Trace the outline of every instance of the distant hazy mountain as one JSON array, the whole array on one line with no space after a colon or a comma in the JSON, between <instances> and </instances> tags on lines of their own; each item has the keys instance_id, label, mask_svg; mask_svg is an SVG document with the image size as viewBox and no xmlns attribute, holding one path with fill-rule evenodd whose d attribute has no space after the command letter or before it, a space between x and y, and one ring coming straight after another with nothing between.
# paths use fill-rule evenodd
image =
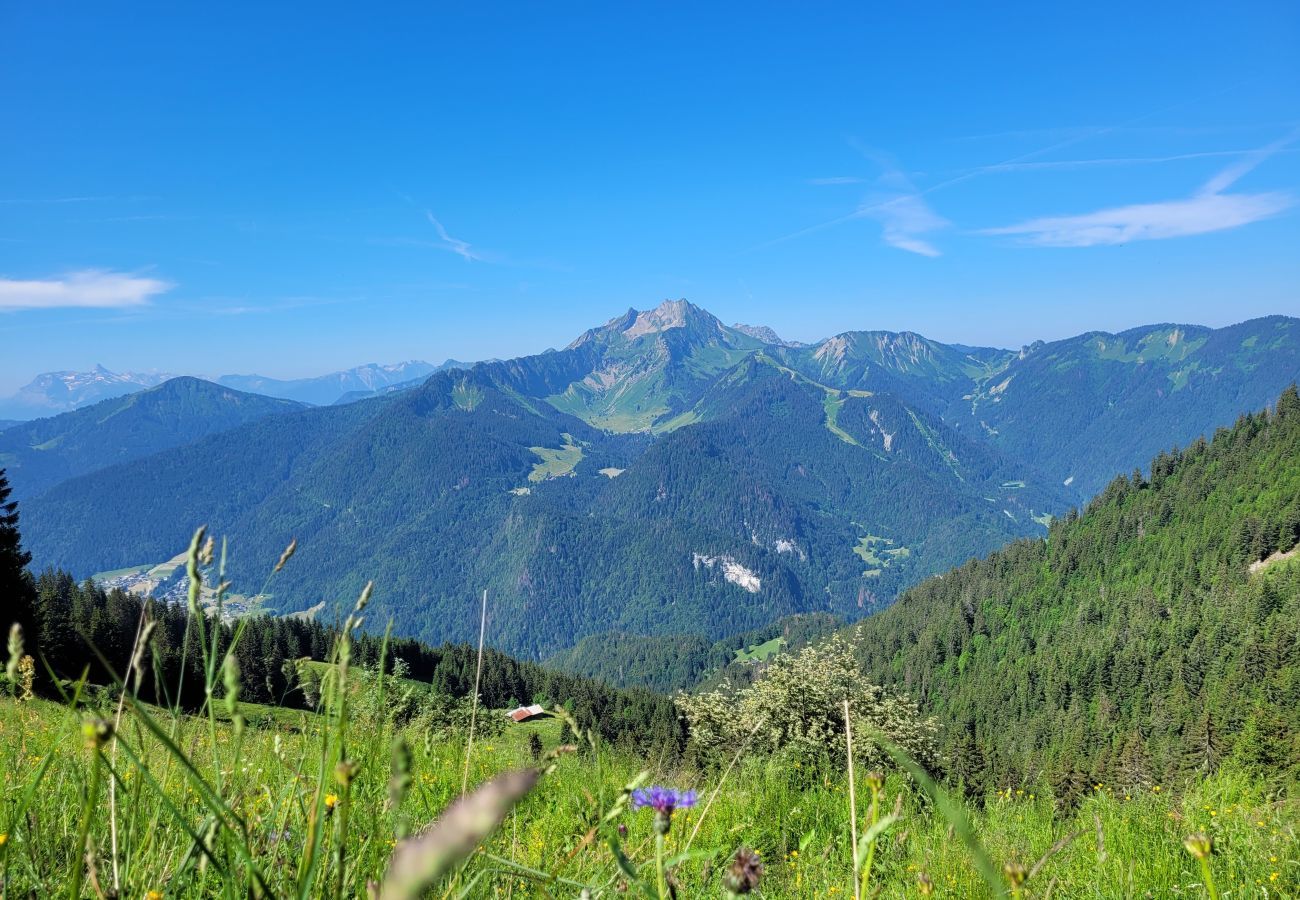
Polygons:
<instances>
[{"instance_id":1,"label":"distant hazy mountain","mask_svg":"<svg viewBox=\"0 0 1300 900\"><path fill-rule=\"evenodd\" d=\"M595 633L728 635L767 625L785 615L821 611L852 619L888 603L907 585L1020 536L1042 536L1047 522L1115 473L1147 462L1151 447L1181 445L1268 402L1300 374L1300 322L1276 316L1218 330L1157 325L1116 336L1093 335L1014 351L942 344L911 333L851 331L806 347L777 343L723 323L683 300L630 311L586 332L563 350L436 373L414 387L341 405L272 415L195 442L61 483L24 506L24 532L39 564L59 564L82 574L171 558L200 521L232 537L231 575L258 585L290 537L299 539L298 557L277 579L276 603L286 611L347 599L374 577L378 617L392 616L400 632L435 640L472 637L477 624L474 598L486 587L493 598L492 642L520 653L547 655Z\"/></svg>"},{"instance_id":2,"label":"distant hazy mountain","mask_svg":"<svg viewBox=\"0 0 1300 900\"><path fill-rule=\"evenodd\" d=\"M0 419L0 432L7 428L13 425L19 424L20 420L10 420Z\"/></svg>"},{"instance_id":3,"label":"distant hazy mountain","mask_svg":"<svg viewBox=\"0 0 1300 900\"><path fill-rule=\"evenodd\" d=\"M291 380L284 380L255 375L228 375L217 378L218 383L238 390L318 405L330 405L349 393L359 392L370 395L396 385L421 379L444 367L417 360L388 365L369 364L317 377Z\"/></svg>"},{"instance_id":4,"label":"distant hazy mountain","mask_svg":"<svg viewBox=\"0 0 1300 900\"><path fill-rule=\"evenodd\" d=\"M0 432L0 467L5 468L18 498L32 497L63 480L149 455L270 415L301 408L301 404L243 393L193 378L183 377L126 396L110 399L72 412L15 425Z\"/></svg>"},{"instance_id":5,"label":"distant hazy mountain","mask_svg":"<svg viewBox=\"0 0 1300 900\"><path fill-rule=\"evenodd\" d=\"M41 374L10 397L0 399L0 417L22 420L54 415L157 385L175 376L162 373L114 373L97 364L91 372L60 371Z\"/></svg>"},{"instance_id":6,"label":"distant hazy mountain","mask_svg":"<svg viewBox=\"0 0 1300 900\"><path fill-rule=\"evenodd\" d=\"M416 385L430 374L448 368L467 368L472 364L449 360L440 365L412 361L390 365L371 364L312 378L286 380L254 375L225 375L210 379L223 386L242 391L317 405L330 405L347 396L350 400ZM59 414L158 385L178 375L163 373L117 373L98 366L91 372L53 372L40 375L11 397L0 399L0 417L20 421Z\"/></svg>"},{"instance_id":7,"label":"distant hazy mountain","mask_svg":"<svg viewBox=\"0 0 1300 900\"><path fill-rule=\"evenodd\" d=\"M783 340L773 329L767 326L755 326L736 323L731 328L757 339L767 344L782 346L797 347L807 346L799 342Z\"/></svg>"},{"instance_id":8,"label":"distant hazy mountain","mask_svg":"<svg viewBox=\"0 0 1300 900\"><path fill-rule=\"evenodd\" d=\"M374 389L360 389L347 392L336 399L334 405L350 403L375 396L395 393L413 389L421 384L428 378L427 374L406 381L390 384ZM473 367L475 363L449 359L434 368L435 372L451 369L463 369L467 370ZM494 363L498 360L488 360Z\"/></svg>"}]
</instances>

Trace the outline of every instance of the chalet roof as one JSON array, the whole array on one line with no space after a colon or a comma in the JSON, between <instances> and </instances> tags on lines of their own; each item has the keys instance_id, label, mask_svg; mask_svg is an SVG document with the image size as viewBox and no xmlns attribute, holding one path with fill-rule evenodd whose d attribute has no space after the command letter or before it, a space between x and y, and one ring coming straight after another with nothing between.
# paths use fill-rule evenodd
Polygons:
<instances>
[{"instance_id":1,"label":"chalet roof","mask_svg":"<svg viewBox=\"0 0 1300 900\"><path fill-rule=\"evenodd\" d=\"M540 715L544 712L544 708L538 704L531 704L533 705L519 707L507 713L507 716L516 722L521 722L532 717Z\"/></svg>"}]
</instances>

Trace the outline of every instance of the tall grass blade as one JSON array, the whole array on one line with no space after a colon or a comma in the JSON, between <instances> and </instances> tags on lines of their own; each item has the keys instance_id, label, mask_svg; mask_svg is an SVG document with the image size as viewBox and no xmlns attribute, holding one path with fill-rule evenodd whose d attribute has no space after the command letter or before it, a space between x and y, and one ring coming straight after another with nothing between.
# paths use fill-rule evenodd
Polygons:
<instances>
[{"instance_id":1,"label":"tall grass blade","mask_svg":"<svg viewBox=\"0 0 1300 900\"><path fill-rule=\"evenodd\" d=\"M533 789L541 774L538 769L525 769L506 773L486 783L454 804L422 834L399 845L392 858L380 892L380 900L416 900L438 883L473 852L501 823L517 803Z\"/></svg>"}]
</instances>

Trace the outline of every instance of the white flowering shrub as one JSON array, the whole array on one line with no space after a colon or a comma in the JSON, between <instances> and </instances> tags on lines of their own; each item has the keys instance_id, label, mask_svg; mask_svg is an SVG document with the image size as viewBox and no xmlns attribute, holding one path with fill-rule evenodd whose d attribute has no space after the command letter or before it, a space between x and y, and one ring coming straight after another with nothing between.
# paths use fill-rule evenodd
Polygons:
<instances>
[{"instance_id":1,"label":"white flowering shrub","mask_svg":"<svg viewBox=\"0 0 1300 900\"><path fill-rule=\"evenodd\" d=\"M926 768L934 768L937 761L937 724L906 697L893 696L863 677L848 643L837 636L826 642L777 659L758 682L737 692L728 685L707 693L677 695L676 702L689 727L691 741L701 756L732 755L748 740L753 748L843 759L845 752L844 700L849 699L853 722L855 764L881 769L890 765L890 758L871 736L881 733Z\"/></svg>"}]
</instances>

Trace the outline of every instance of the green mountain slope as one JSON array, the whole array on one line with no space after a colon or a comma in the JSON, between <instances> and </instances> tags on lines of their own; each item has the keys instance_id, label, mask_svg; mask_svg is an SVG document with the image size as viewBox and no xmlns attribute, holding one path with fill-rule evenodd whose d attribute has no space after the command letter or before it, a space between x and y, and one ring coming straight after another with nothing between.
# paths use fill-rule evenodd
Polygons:
<instances>
[{"instance_id":1,"label":"green mountain slope","mask_svg":"<svg viewBox=\"0 0 1300 900\"><path fill-rule=\"evenodd\" d=\"M969 432L983 432L993 444L1015 459L1030 460L1057 483L1066 483L1084 500L1103 488L1113 474L1143 463L1161 450L1184 444L1231 422L1240 412L1261 408L1272 401L1285 386L1300 377L1300 320L1276 316L1216 329L1178 325L1149 326L1113 335L1098 332L1028 349L994 374L981 379L964 400L945 411L949 421Z\"/></svg>"},{"instance_id":2,"label":"green mountain slope","mask_svg":"<svg viewBox=\"0 0 1300 900\"><path fill-rule=\"evenodd\" d=\"M1046 775L1068 794L1089 780L1156 781L1220 765L1227 759L1268 768L1295 766L1300 754L1300 540L1300 401L1293 387L1283 394L1275 411L1243 416L1233 428L1154 460L1149 478L1116 478L1082 515L1055 523L1046 541L1024 541L910 590L892 607L852 631L860 654L876 677L904 688L950 725L949 750L965 765L967 778L1004 784ZM973 747L988 748L982 762Z\"/></svg>"},{"instance_id":3,"label":"green mountain slope","mask_svg":"<svg viewBox=\"0 0 1300 900\"><path fill-rule=\"evenodd\" d=\"M552 656L546 660L547 667L597 679L618 687L643 686L660 692L669 693L725 679L732 685L743 685L751 682L777 654L796 651L834 632L842 622L833 616L816 613L784 617L764 627L713 641L691 634L643 636L619 632L603 632L585 637L573 647Z\"/></svg>"},{"instance_id":4,"label":"green mountain slope","mask_svg":"<svg viewBox=\"0 0 1300 900\"><path fill-rule=\"evenodd\" d=\"M231 537L232 572L252 583L294 537L304 564L278 583L272 605L286 612L349 601L367 579L380 582L376 603L403 633L434 640L474 637L476 597L486 587L494 598L494 644L524 655L547 656L591 634L615 631L640 636L691 633L712 640L769 625L783 616L821 611L852 620L885 606L907 586L1016 538L1042 535L1051 515L1063 513L1093 475L1081 474L1068 486L1063 472L1125 471L1144 461L1131 448L1168 445L1233 419L1243 400L1295 378L1295 319L1269 319L1172 340L1167 330L1098 350L1093 337L1014 352L940 344L908 333L855 332L809 347L772 343L679 300L650 311L630 311L557 351L438 373L418 387L335 407L290 411L62 482L25 502L26 531L38 565L57 564L81 575L161 563L180 551L199 522ZM121 444L110 418L87 433L108 448ZM1199 366L1172 392L1152 385L1193 363Z\"/></svg>"},{"instance_id":5,"label":"green mountain slope","mask_svg":"<svg viewBox=\"0 0 1300 900\"><path fill-rule=\"evenodd\" d=\"M618 432L656 430L690 406L719 375L765 345L763 341L739 330L725 326L714 317L684 300L668 301L648 312L630 311L598 328L586 332L562 352L582 362L581 377L558 385L544 398L561 411L568 412L600 428Z\"/></svg>"},{"instance_id":6,"label":"green mountain slope","mask_svg":"<svg viewBox=\"0 0 1300 900\"><path fill-rule=\"evenodd\" d=\"M527 655L546 656L589 634L616 629L636 634L696 633L711 639L768 625L782 616L823 610L851 619L884 604L900 586L1020 535L1040 531L1024 501L1034 489L996 489L1004 471L964 444L963 439L889 399L845 397L843 437L827 426L826 390L758 358L748 358L709 393L707 421L660 436L608 434L517 391L498 365L440 374L410 393L268 418L232 432L64 483L24 507L27 531L37 562L96 573L170 559L199 522L231 537L231 575L251 584L292 537L300 542L296 567L278 579L273 605L284 612L348 600L371 578L377 579L376 616L392 616L400 632L433 640L471 638L476 626L475 599L485 587L493 597L492 643ZM914 436L886 439L871 416L887 429L912 429ZM92 508L115 510L112 519L84 514Z\"/></svg>"},{"instance_id":7,"label":"green mountain slope","mask_svg":"<svg viewBox=\"0 0 1300 900\"><path fill-rule=\"evenodd\" d=\"M7 469L18 498L31 497L66 479L159 452L269 416L300 409L300 404L240 392L194 378L181 377L127 396L109 399L68 413L14 425L0 434L0 467Z\"/></svg>"}]
</instances>

